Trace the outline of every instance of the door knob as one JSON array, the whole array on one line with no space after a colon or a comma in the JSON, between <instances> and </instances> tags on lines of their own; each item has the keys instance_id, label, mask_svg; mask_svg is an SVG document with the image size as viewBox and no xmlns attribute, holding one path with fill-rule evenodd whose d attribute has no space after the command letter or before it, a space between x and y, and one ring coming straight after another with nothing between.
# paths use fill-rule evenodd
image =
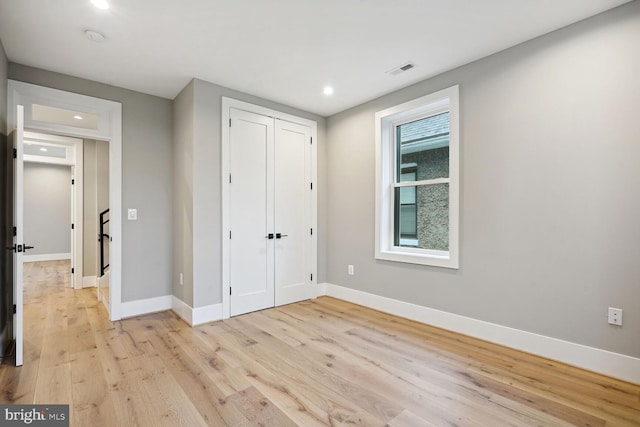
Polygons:
<instances>
[{"instance_id":1,"label":"door knob","mask_svg":"<svg viewBox=\"0 0 640 427\"><path fill-rule=\"evenodd\" d=\"M27 250L35 248L33 247L35 246L24 245L24 249L25 251Z\"/></svg>"},{"instance_id":2,"label":"door knob","mask_svg":"<svg viewBox=\"0 0 640 427\"><path fill-rule=\"evenodd\" d=\"M279 239L283 237L288 237L288 235L286 234L276 233L276 239Z\"/></svg>"},{"instance_id":3,"label":"door knob","mask_svg":"<svg viewBox=\"0 0 640 427\"><path fill-rule=\"evenodd\" d=\"M272 239L274 238L274 234L273 233L269 233L266 237L265 235L265 238Z\"/></svg>"}]
</instances>

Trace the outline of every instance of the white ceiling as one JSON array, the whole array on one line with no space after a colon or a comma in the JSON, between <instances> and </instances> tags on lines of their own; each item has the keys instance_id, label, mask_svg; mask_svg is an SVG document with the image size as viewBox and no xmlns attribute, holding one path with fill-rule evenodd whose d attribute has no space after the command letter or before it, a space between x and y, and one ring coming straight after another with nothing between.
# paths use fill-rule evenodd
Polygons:
<instances>
[{"instance_id":1,"label":"white ceiling","mask_svg":"<svg viewBox=\"0 0 640 427\"><path fill-rule=\"evenodd\" d=\"M98 81L172 99L194 77L327 116L625 3L630 0L108 0L111 8L105 12L94 8L88 0L0 0L0 36L10 61ZM415 68L396 77L386 72L409 61L416 63ZM103 43L92 42L83 35L86 29L98 31L107 37ZM332 97L323 96L322 88L329 84L336 89Z\"/></svg>"}]
</instances>

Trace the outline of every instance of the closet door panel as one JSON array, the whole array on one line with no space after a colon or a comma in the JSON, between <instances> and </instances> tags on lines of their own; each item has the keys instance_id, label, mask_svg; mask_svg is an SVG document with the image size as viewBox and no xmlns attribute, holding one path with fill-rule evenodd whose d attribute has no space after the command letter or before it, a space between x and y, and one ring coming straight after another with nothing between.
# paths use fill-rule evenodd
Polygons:
<instances>
[{"instance_id":1,"label":"closet door panel","mask_svg":"<svg viewBox=\"0 0 640 427\"><path fill-rule=\"evenodd\" d=\"M231 289L230 312L232 316L274 306L274 241L266 237L273 232L273 166L274 122L272 118L239 110L231 109L230 146L230 170L231 174L230 195L230 229L231 233L229 249L230 263L230 283Z\"/></svg>"},{"instance_id":2,"label":"closet door panel","mask_svg":"<svg viewBox=\"0 0 640 427\"><path fill-rule=\"evenodd\" d=\"M282 237L275 240L275 306L312 298L310 258L311 238L310 218L311 200L311 189L310 128L305 126L276 119L275 124L274 200L275 204L275 230Z\"/></svg>"}]
</instances>

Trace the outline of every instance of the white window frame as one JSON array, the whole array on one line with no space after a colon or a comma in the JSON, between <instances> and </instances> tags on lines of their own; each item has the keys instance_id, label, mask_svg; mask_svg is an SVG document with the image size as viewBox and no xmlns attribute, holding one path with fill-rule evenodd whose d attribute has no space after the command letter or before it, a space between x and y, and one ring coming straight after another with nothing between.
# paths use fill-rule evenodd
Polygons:
<instances>
[{"instance_id":1,"label":"white window frame","mask_svg":"<svg viewBox=\"0 0 640 427\"><path fill-rule=\"evenodd\" d=\"M376 204L375 255L376 259L457 269L459 265L459 103L459 87L456 85L375 113L376 173ZM433 250L396 246L394 244L394 189L398 186L422 184L449 183L449 251ZM405 123L442 113L447 111L450 113L449 153L449 177L426 181L418 181L404 184L395 182L395 137L395 127Z\"/></svg>"}]
</instances>

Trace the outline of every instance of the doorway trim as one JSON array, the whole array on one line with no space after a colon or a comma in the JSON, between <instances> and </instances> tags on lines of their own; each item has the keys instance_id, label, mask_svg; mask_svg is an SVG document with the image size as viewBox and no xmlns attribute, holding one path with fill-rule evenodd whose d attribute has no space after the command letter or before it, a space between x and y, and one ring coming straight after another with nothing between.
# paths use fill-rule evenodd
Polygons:
<instances>
[{"instance_id":1,"label":"doorway trim","mask_svg":"<svg viewBox=\"0 0 640 427\"><path fill-rule=\"evenodd\" d=\"M73 280L71 286L75 289L81 289L83 282L83 246L84 220L83 213L84 199L83 174L84 170L83 155L83 139L33 132L25 129L23 138L25 144L29 141L54 146L61 146L73 149L73 155L64 159L24 154L22 159L26 163L36 163L69 166L71 170L72 187L71 208L71 222L74 226L71 231L71 252L72 256Z\"/></svg>"},{"instance_id":2,"label":"doorway trim","mask_svg":"<svg viewBox=\"0 0 640 427\"><path fill-rule=\"evenodd\" d=\"M222 143L221 149L222 215L222 236L228 235L230 228L230 190L229 185L230 163L230 115L231 109L241 110L277 119L307 126L311 128L311 182L315 184L311 193L311 226L314 231L311 237L311 271L314 279L313 283L317 284L317 182L317 122L312 120L285 113L279 111L223 96L222 101L221 123ZM229 239L223 237L222 242L222 319L230 318L230 250ZM314 295L318 295L317 285Z\"/></svg>"},{"instance_id":3,"label":"doorway trim","mask_svg":"<svg viewBox=\"0 0 640 427\"><path fill-rule=\"evenodd\" d=\"M16 105L23 105L25 111L24 126L30 130L73 137L109 141L109 185L110 189L109 200L111 213L110 222L110 294L108 308L110 321L121 320L122 270L122 107L121 103L13 80L8 80L8 130L16 129ZM33 105L37 105L92 114L97 118L95 128L85 128L62 124L34 120L32 116Z\"/></svg>"}]
</instances>

